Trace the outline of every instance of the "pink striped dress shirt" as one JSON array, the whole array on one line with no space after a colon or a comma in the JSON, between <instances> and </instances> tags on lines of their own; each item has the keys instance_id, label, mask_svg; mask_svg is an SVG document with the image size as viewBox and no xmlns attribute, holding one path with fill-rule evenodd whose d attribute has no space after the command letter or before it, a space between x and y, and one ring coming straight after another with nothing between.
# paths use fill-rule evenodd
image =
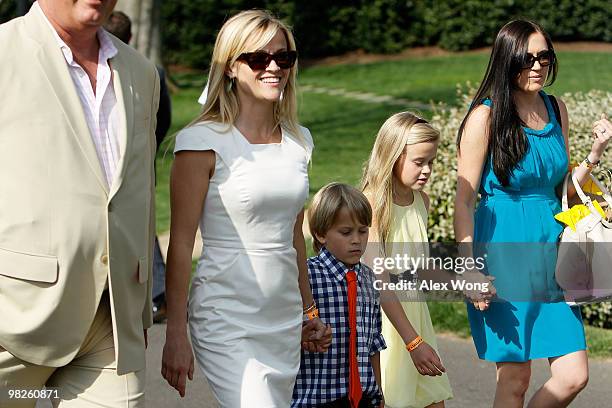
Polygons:
<instances>
[{"instance_id":1,"label":"pink striped dress shirt","mask_svg":"<svg viewBox=\"0 0 612 408\"><path fill-rule=\"evenodd\" d=\"M95 148L109 188L112 184L122 154L118 139L119 119L117 109L117 100L113 86L113 76L108 60L116 55L118 51L112 42L108 34L102 29L98 30L97 35L100 46L99 51L95 94L88 76L84 69L75 61L71 50L58 34L53 27L38 4L34 3L33 7L37 8L49 24L65 58L71 76L77 90Z\"/></svg>"}]
</instances>

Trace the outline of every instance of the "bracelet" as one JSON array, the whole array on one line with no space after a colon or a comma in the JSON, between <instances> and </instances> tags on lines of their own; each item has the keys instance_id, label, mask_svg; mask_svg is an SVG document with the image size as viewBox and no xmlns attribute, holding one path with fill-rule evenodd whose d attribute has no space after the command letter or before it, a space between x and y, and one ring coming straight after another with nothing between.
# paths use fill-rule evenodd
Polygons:
<instances>
[{"instance_id":1,"label":"bracelet","mask_svg":"<svg viewBox=\"0 0 612 408\"><path fill-rule=\"evenodd\" d=\"M306 314L313 309L317 308L316 307L316 303L313 299L313 302L308 306L304 308L303 309L303 313Z\"/></svg>"},{"instance_id":2,"label":"bracelet","mask_svg":"<svg viewBox=\"0 0 612 408\"><path fill-rule=\"evenodd\" d=\"M312 320L319 317L319 312L318 307L317 309L316 306L313 309L308 312L305 312L306 315L308 320Z\"/></svg>"},{"instance_id":3,"label":"bracelet","mask_svg":"<svg viewBox=\"0 0 612 408\"><path fill-rule=\"evenodd\" d=\"M406 349L410 352L412 352L413 351L425 341L423 339L419 334L415 339L410 342L406 344Z\"/></svg>"},{"instance_id":4,"label":"bracelet","mask_svg":"<svg viewBox=\"0 0 612 408\"><path fill-rule=\"evenodd\" d=\"M590 170L596 167L600 164L600 160L599 160L595 162L594 163L589 160L587 155L581 164L582 165L583 163L585 167Z\"/></svg>"}]
</instances>

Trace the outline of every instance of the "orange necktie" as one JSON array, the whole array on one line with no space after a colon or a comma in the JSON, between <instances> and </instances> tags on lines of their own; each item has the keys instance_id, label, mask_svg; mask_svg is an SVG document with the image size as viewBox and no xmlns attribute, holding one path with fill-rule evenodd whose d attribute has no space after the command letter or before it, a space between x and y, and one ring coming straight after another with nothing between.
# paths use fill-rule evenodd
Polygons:
<instances>
[{"instance_id":1,"label":"orange necktie","mask_svg":"<svg viewBox=\"0 0 612 408\"><path fill-rule=\"evenodd\" d=\"M356 319L357 287L357 279L354 271L348 271L346 275L348 292L348 301L349 321L350 333L349 356L349 399L352 408L357 408L362 396L362 390L360 380L358 363L357 358L357 342Z\"/></svg>"}]
</instances>

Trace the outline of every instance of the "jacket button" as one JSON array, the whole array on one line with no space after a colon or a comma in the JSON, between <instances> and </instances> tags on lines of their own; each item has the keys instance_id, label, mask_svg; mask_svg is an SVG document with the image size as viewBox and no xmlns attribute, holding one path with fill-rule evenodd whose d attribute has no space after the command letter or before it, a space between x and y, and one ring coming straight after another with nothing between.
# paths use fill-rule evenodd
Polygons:
<instances>
[{"instance_id":1,"label":"jacket button","mask_svg":"<svg viewBox=\"0 0 612 408\"><path fill-rule=\"evenodd\" d=\"M101 262L105 265L108 265L108 261L109 261L108 255L102 255L101 260L100 258Z\"/></svg>"}]
</instances>

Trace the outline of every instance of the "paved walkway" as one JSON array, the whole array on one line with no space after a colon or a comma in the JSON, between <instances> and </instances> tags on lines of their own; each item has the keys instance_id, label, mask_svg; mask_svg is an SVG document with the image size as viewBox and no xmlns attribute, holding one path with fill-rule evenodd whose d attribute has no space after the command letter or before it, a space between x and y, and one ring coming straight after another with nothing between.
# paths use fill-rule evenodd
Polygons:
<instances>
[{"instance_id":1,"label":"paved walkway","mask_svg":"<svg viewBox=\"0 0 612 408\"><path fill-rule=\"evenodd\" d=\"M477 359L471 340L459 339L450 335L441 335L438 340L441 354L446 365L455 396L453 400L447 402L447 408L491 408L495 387L495 365ZM161 353L165 336L165 325L156 325L150 331L150 344L147 356L147 408L170 408L175 407L196 408L210 408L217 407L210 389L200 370L196 369L194 381L189 383L186 397L181 400L176 392L166 384L160 373L161 365ZM599 407L610 407L612 399L612 362L591 361L590 366L591 379L587 388L571 406L576 408ZM529 396L533 395L536 389L544 383L550 374L547 362L542 359L533 363L533 373Z\"/></svg>"},{"instance_id":2,"label":"paved walkway","mask_svg":"<svg viewBox=\"0 0 612 408\"><path fill-rule=\"evenodd\" d=\"M460 339L450 335L439 335L438 339L440 352L447 369L455 397L446 404L447 408L490 408L492 404L495 388L495 365L477 359L471 340ZM147 371L146 394L147 408L217 408L215 399L199 368L196 368L193 381L188 383L186 397L181 399L160 375L162 350L165 339L165 324L152 326L149 332L149 347L147 353ZM612 362L592 360L590 364L590 383L570 407L576 408L610 407L612 399ZM550 374L547 362L542 359L533 363L531 387L528 392L529 397L545 382ZM39 402L37 408L51 408L50 402Z\"/></svg>"},{"instance_id":3,"label":"paved walkway","mask_svg":"<svg viewBox=\"0 0 612 408\"><path fill-rule=\"evenodd\" d=\"M439 339L439 348L448 372L455 396L453 400L447 402L446 407L451 408L488 408L492 406L495 387L495 365L476 359L472 341L461 339L448 335L441 335ZM217 406L209 387L199 369L196 369L194 381L189 383L186 397L182 401L176 392L166 384L160 373L161 365L161 352L165 336L165 325L155 325L149 333L150 344L147 356L148 373L147 378L147 408L170 408L175 407L196 408L212 408ZM587 388L571 406L576 408L599 407L610 407L612 399L612 362L591 361L590 366L591 379ZM544 383L550 374L547 362L542 360L534 362L532 379L529 396L533 395L536 389Z\"/></svg>"}]
</instances>

